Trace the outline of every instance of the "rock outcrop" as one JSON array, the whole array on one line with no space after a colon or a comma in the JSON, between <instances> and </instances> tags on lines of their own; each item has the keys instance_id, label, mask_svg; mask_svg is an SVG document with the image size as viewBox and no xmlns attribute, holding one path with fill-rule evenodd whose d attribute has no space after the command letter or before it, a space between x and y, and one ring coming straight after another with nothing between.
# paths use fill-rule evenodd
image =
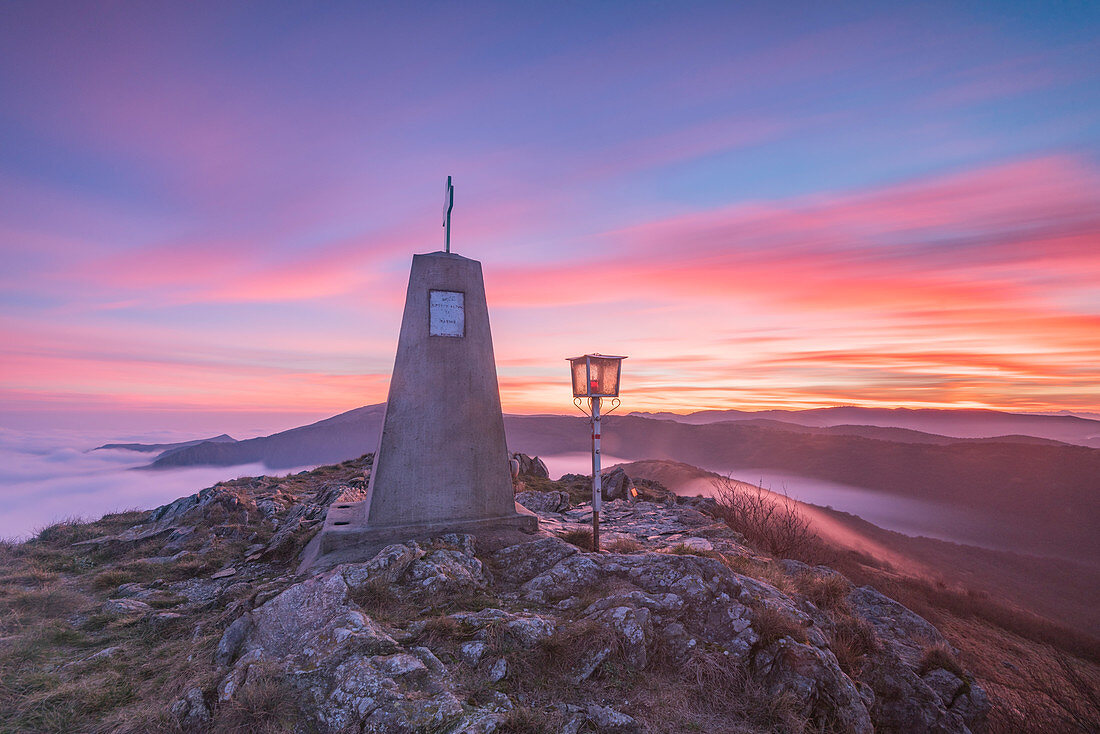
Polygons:
<instances>
[{"instance_id":1,"label":"rock outcrop","mask_svg":"<svg viewBox=\"0 0 1100 734\"><path fill-rule=\"evenodd\" d=\"M692 508L612 501L606 505L607 536L637 546L629 552L586 553L552 533L480 554L476 537L460 535L390 546L366 563L347 564L301 580L237 618L226 628L216 658L224 667L215 698L225 703L274 670L305 700L317 726L331 730L490 732L539 698L520 677L532 674L532 665L551 665L545 654L582 629L584 644L567 655L558 702L541 702L549 715L600 731L645 731L645 723L599 699L585 700L584 685L611 674L646 676L658 666L675 669L692 666L702 657L754 678L774 699L788 701L807 720L834 731L968 732L980 727L988 704L979 686L942 669L919 672L922 649L946 643L932 624L868 587L850 589L844 601L847 613L872 629L877 643L859 671L843 670L832 648L835 620L798 595L734 570L736 559L754 557L726 527ZM544 514L545 524L559 532L584 523L585 506ZM836 573L788 563L790 577ZM471 695L471 685L495 687L493 695Z\"/></svg>"},{"instance_id":2,"label":"rock outcrop","mask_svg":"<svg viewBox=\"0 0 1100 734\"><path fill-rule=\"evenodd\" d=\"M624 499L631 499L629 491L633 486L630 479L622 468L616 467L610 471L601 474L601 492L603 500Z\"/></svg>"},{"instance_id":3,"label":"rock outcrop","mask_svg":"<svg viewBox=\"0 0 1100 734\"><path fill-rule=\"evenodd\" d=\"M101 558L117 557L127 570L97 569L103 594L70 622L81 629L141 630L141 636L169 639L188 652L158 710L159 726L200 733L228 728L235 711L272 711L269 729L290 731L482 733L512 731L637 732L685 729L716 731L783 731L803 728L843 732L978 732L991 705L981 687L955 662L949 644L931 623L870 587L856 587L834 570L762 556L715 516L709 500L677 498L647 485L638 500L608 499L601 514L603 553L583 549L593 510L572 491L522 492L516 499L540 516L540 533L533 537L449 535L385 546L370 560L298 575L296 558L332 503L361 496L370 464L353 462L307 474L231 481L173 502L75 547ZM111 646L66 663L65 675L92 666L119 665L132 653L111 636Z\"/></svg>"},{"instance_id":4,"label":"rock outcrop","mask_svg":"<svg viewBox=\"0 0 1100 734\"><path fill-rule=\"evenodd\" d=\"M523 453L516 453L512 454L512 459L518 462L518 474L541 478L549 478L549 472L544 462L537 456L533 457Z\"/></svg>"}]
</instances>

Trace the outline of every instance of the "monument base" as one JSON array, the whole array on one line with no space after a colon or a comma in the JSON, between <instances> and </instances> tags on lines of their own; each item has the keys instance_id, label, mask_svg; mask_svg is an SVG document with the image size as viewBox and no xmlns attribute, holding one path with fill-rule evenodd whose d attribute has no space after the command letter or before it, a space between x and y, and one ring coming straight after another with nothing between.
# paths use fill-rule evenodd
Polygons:
<instances>
[{"instance_id":1,"label":"monument base","mask_svg":"<svg viewBox=\"0 0 1100 734\"><path fill-rule=\"evenodd\" d=\"M363 521L369 509L367 501L335 504L330 507L322 530L307 547L299 570L367 560L388 544L428 538L448 533L459 533L476 535L505 531L535 533L538 529L538 517L521 505L515 503L515 513L496 517L461 520L445 520L398 525L372 526Z\"/></svg>"}]
</instances>

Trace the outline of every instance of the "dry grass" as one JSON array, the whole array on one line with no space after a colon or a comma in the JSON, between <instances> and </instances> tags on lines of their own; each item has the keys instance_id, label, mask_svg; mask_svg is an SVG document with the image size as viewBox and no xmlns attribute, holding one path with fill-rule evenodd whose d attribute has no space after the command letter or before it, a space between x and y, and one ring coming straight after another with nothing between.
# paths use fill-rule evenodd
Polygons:
<instances>
[{"instance_id":1,"label":"dry grass","mask_svg":"<svg viewBox=\"0 0 1100 734\"><path fill-rule=\"evenodd\" d=\"M427 620L424 628L416 640L421 644L433 649L444 644L460 641L465 641L473 638L473 631L449 616L438 616Z\"/></svg>"},{"instance_id":2,"label":"dry grass","mask_svg":"<svg viewBox=\"0 0 1100 734\"><path fill-rule=\"evenodd\" d=\"M828 635L829 645L837 659L841 670L851 677L859 676L868 655L878 649L880 643L872 625L857 617L846 616L834 620L834 624Z\"/></svg>"},{"instance_id":3,"label":"dry grass","mask_svg":"<svg viewBox=\"0 0 1100 734\"><path fill-rule=\"evenodd\" d=\"M1037 691L1051 702L1051 718L1068 731L1093 732L1100 730L1100 676L1088 671L1065 655L1057 654L1055 660L1058 675L1036 681Z\"/></svg>"},{"instance_id":4,"label":"dry grass","mask_svg":"<svg viewBox=\"0 0 1100 734\"><path fill-rule=\"evenodd\" d=\"M716 552L699 549L683 543L680 543L667 548L664 552L673 555L692 555L704 557L721 557L721 554L717 554Z\"/></svg>"},{"instance_id":5,"label":"dry grass","mask_svg":"<svg viewBox=\"0 0 1100 734\"><path fill-rule=\"evenodd\" d=\"M950 587L927 579L908 576L892 571L882 563L846 553L833 565L857 585L870 585L933 623L962 654L959 662L989 694L993 705L989 718L989 733L1100 731L1100 639L1033 614L985 593Z\"/></svg>"},{"instance_id":6,"label":"dry grass","mask_svg":"<svg viewBox=\"0 0 1100 734\"><path fill-rule=\"evenodd\" d=\"M578 528L561 533L559 537L585 551L591 551L593 546L593 537L591 529L585 528Z\"/></svg>"},{"instance_id":7,"label":"dry grass","mask_svg":"<svg viewBox=\"0 0 1100 734\"><path fill-rule=\"evenodd\" d=\"M27 619L41 621L65 616L72 613L86 602L85 597L58 582L51 582L43 586L36 588L9 587L0 592L0 611L10 611Z\"/></svg>"},{"instance_id":8,"label":"dry grass","mask_svg":"<svg viewBox=\"0 0 1100 734\"><path fill-rule=\"evenodd\" d=\"M629 691L630 713L645 724L647 733L674 734L690 731L721 733L778 732L805 734L816 730L801 712L799 703L789 694L774 695L746 668L736 665L721 650L696 648L685 661L668 660L660 650L655 650L645 675Z\"/></svg>"},{"instance_id":9,"label":"dry grass","mask_svg":"<svg viewBox=\"0 0 1100 734\"><path fill-rule=\"evenodd\" d=\"M793 594L796 590L793 578L785 569L773 560L763 561L751 560L745 569L737 572L773 586L776 589L788 595Z\"/></svg>"},{"instance_id":10,"label":"dry grass","mask_svg":"<svg viewBox=\"0 0 1100 734\"><path fill-rule=\"evenodd\" d=\"M488 608L500 606L500 599L491 593L488 589L472 587L462 587L457 589L447 590L424 599L431 613L458 611L476 612Z\"/></svg>"},{"instance_id":11,"label":"dry grass","mask_svg":"<svg viewBox=\"0 0 1100 734\"><path fill-rule=\"evenodd\" d=\"M580 620L558 629L550 638L541 641L537 652L544 658L540 663L559 675L570 676L594 652L607 648L611 651L605 663L614 664L622 658L622 647L620 638L614 631L604 625L592 620Z\"/></svg>"},{"instance_id":12,"label":"dry grass","mask_svg":"<svg viewBox=\"0 0 1100 734\"><path fill-rule=\"evenodd\" d=\"M531 648L522 647L499 626L489 625L482 636L489 648L491 658L505 656L508 662L508 675L504 683L513 692L522 692L528 705L549 705L575 698L578 691L576 677L580 669L591 662L594 655L604 650L608 651L591 676L583 685L586 691L590 686L597 690L606 685L617 686L633 679L639 671L629 668L624 661L624 650L620 637L608 627L593 620L583 619L559 627L553 635ZM464 639L470 639L473 635L467 632Z\"/></svg>"},{"instance_id":13,"label":"dry grass","mask_svg":"<svg viewBox=\"0 0 1100 734\"><path fill-rule=\"evenodd\" d=\"M129 571L118 569L110 569L99 573L93 578L92 583L93 587L100 590L111 590L116 588L122 584L132 582L136 580L136 575Z\"/></svg>"},{"instance_id":14,"label":"dry grass","mask_svg":"<svg viewBox=\"0 0 1100 734\"><path fill-rule=\"evenodd\" d=\"M0 544L0 563L6 571L0 578L0 676L0 731L24 732L163 731L163 722L157 723L173 696L197 680L208 686L209 664L221 630L194 634L195 619L187 617L174 621L116 617L92 613L123 582L171 576L172 566L128 561L115 568L103 566L112 556L91 546L71 546L71 542L120 532L145 517L146 513L117 513L87 524L71 520L45 528L32 540L22 544ZM149 601L156 608L174 607L185 600L167 592ZM117 649L112 656L89 660L92 654L109 647ZM122 556L146 551L127 549Z\"/></svg>"},{"instance_id":15,"label":"dry grass","mask_svg":"<svg viewBox=\"0 0 1100 734\"><path fill-rule=\"evenodd\" d=\"M977 619L1026 639L1045 644L1076 657L1100 664L1100 639L1022 609L1004 600L1000 600L980 591L956 589L937 584L927 579L880 571L848 558L842 558L835 567L857 585L870 585L937 625L952 619Z\"/></svg>"},{"instance_id":16,"label":"dry grass","mask_svg":"<svg viewBox=\"0 0 1100 734\"><path fill-rule=\"evenodd\" d=\"M966 679L966 674L952 649L947 644L940 643L924 647L918 669L918 674L923 675L931 670L940 669L946 670L961 679Z\"/></svg>"},{"instance_id":17,"label":"dry grass","mask_svg":"<svg viewBox=\"0 0 1100 734\"><path fill-rule=\"evenodd\" d=\"M392 584L384 578L374 578L350 593L350 598L364 610L370 616L386 622L397 623L408 619L415 614L417 610L415 606L398 596Z\"/></svg>"},{"instance_id":18,"label":"dry grass","mask_svg":"<svg viewBox=\"0 0 1100 734\"><path fill-rule=\"evenodd\" d=\"M0 731L68 732L87 731L150 731L148 726L138 726L133 723L149 715L151 702L159 702L151 708L168 705L165 697L183 688L184 683L206 674L217 636L200 637L193 642L190 625L175 626L116 620L91 633L74 630L67 622L56 621L25 626L22 635L0 647ZM88 656L107 647L119 648L114 655L91 660Z\"/></svg>"},{"instance_id":19,"label":"dry grass","mask_svg":"<svg viewBox=\"0 0 1100 734\"><path fill-rule=\"evenodd\" d=\"M193 686L203 690L210 702L220 674L210 663L222 632L233 616L208 607L189 614L186 599L167 591L145 600L155 608L170 608L185 615L173 621L135 615L121 618L99 613L98 607L120 584L161 579L168 582L205 576L240 559L246 546L271 538L274 527L254 511L229 499L224 506L216 503L194 518L197 529L181 546L194 554L171 563L149 563L142 559L163 554L164 535L133 543L117 542L72 546L82 540L116 535L148 517L147 512L114 513L92 523L73 518L42 529L30 542L0 542L0 721L0 732L146 732L179 731L167 712L171 702ZM217 707L209 731L252 732L289 731L304 724L291 691L272 676L245 687L237 701ZM324 480L346 481L362 474L362 459L276 481L284 493L298 496L316 491ZM250 487L266 480L249 478L223 483L227 487ZM90 656L107 648L115 648L114 654L91 660ZM303 540L313 530L302 531Z\"/></svg>"},{"instance_id":20,"label":"dry grass","mask_svg":"<svg viewBox=\"0 0 1100 734\"><path fill-rule=\"evenodd\" d=\"M644 551L644 546L639 542L630 538L616 538L603 544L604 549L613 553L629 554Z\"/></svg>"},{"instance_id":21,"label":"dry grass","mask_svg":"<svg viewBox=\"0 0 1100 734\"><path fill-rule=\"evenodd\" d=\"M960 651L960 658L967 670L988 693L992 702L988 730L989 734L1014 734L1025 731L1068 733L1100 731L1100 666L1062 653L1047 645L1026 639L976 618L950 618L939 625L941 631Z\"/></svg>"},{"instance_id":22,"label":"dry grass","mask_svg":"<svg viewBox=\"0 0 1100 734\"><path fill-rule=\"evenodd\" d=\"M841 576L832 574L820 574L810 571L797 574L794 578L795 588L810 601L819 608L825 610L842 612L848 609L847 597L851 587L849 582Z\"/></svg>"},{"instance_id":23,"label":"dry grass","mask_svg":"<svg viewBox=\"0 0 1100 734\"><path fill-rule=\"evenodd\" d=\"M500 725L495 731L505 734L555 734L561 731L564 723L557 712L537 711L528 707L522 706L514 708L508 712Z\"/></svg>"},{"instance_id":24,"label":"dry grass","mask_svg":"<svg viewBox=\"0 0 1100 734\"><path fill-rule=\"evenodd\" d=\"M762 605L758 605L753 608L752 628L760 638L757 644L758 649L765 647L785 638L804 643L807 639L805 629L799 622L780 610Z\"/></svg>"},{"instance_id":25,"label":"dry grass","mask_svg":"<svg viewBox=\"0 0 1100 734\"><path fill-rule=\"evenodd\" d=\"M249 680L230 700L221 704L215 709L212 730L227 734L271 734L275 732L291 732L299 730L297 726L305 719L299 703L299 694L277 673L267 672Z\"/></svg>"},{"instance_id":26,"label":"dry grass","mask_svg":"<svg viewBox=\"0 0 1100 734\"><path fill-rule=\"evenodd\" d=\"M41 680L39 685L29 688L14 704L19 730L60 732L83 731L84 722L95 722L104 715L135 700L135 693L131 682L124 672L117 669L108 668L86 672L79 677L67 680L57 677Z\"/></svg>"}]
</instances>

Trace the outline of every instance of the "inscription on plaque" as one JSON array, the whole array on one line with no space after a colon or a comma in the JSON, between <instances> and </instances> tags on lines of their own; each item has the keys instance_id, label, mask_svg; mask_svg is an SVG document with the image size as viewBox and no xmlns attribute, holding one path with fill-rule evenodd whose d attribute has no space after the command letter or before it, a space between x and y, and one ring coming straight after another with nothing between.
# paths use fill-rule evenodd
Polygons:
<instances>
[{"instance_id":1,"label":"inscription on plaque","mask_svg":"<svg viewBox=\"0 0 1100 734\"><path fill-rule=\"evenodd\" d=\"M430 290L429 297L430 336L457 337L465 337L464 322L464 293L460 292Z\"/></svg>"}]
</instances>

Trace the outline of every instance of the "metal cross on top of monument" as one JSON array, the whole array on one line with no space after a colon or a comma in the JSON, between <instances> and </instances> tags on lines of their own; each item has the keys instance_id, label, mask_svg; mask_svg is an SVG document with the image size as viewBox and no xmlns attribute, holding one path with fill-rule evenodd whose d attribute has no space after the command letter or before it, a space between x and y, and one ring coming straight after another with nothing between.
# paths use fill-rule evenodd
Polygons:
<instances>
[{"instance_id":1,"label":"metal cross on top of monument","mask_svg":"<svg viewBox=\"0 0 1100 734\"><path fill-rule=\"evenodd\" d=\"M452 177L448 176L446 181L444 201L444 219L443 224L445 232L444 241L446 253L450 253L450 244L451 214L454 203L454 188L452 182Z\"/></svg>"},{"instance_id":2,"label":"metal cross on top of monument","mask_svg":"<svg viewBox=\"0 0 1100 734\"><path fill-rule=\"evenodd\" d=\"M322 530L308 548L302 568L319 568L370 556L388 543L454 532L475 534L480 537L509 532L538 530L538 517L515 503L481 263L450 252L450 217L453 206L453 186L448 176L444 209L444 250L413 256L397 349L380 436L365 500L331 505Z\"/></svg>"}]
</instances>

